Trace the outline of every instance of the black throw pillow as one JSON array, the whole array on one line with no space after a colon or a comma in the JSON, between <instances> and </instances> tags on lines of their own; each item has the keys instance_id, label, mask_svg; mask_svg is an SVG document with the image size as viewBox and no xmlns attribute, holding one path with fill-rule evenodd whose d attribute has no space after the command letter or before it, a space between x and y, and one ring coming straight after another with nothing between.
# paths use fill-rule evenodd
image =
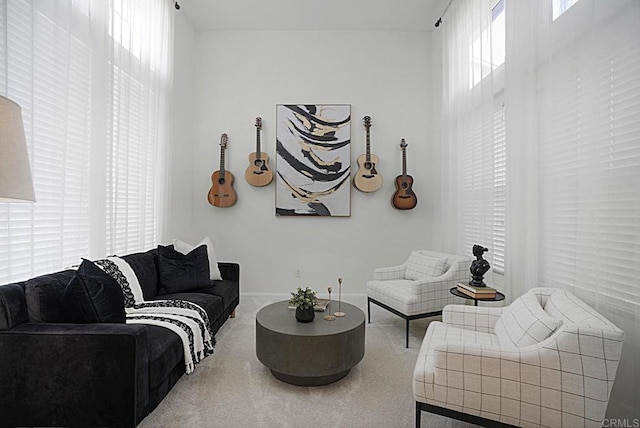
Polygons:
<instances>
[{"instance_id":1,"label":"black throw pillow","mask_svg":"<svg viewBox=\"0 0 640 428\"><path fill-rule=\"evenodd\" d=\"M185 292L204 287L208 285L210 281L210 276L208 256L206 245L202 244L185 255L177 251L171 246L158 246L159 282L160 286L159 295Z\"/></svg>"},{"instance_id":2,"label":"black throw pillow","mask_svg":"<svg viewBox=\"0 0 640 428\"><path fill-rule=\"evenodd\" d=\"M73 323L125 323L126 319L122 289L117 281L89 260L83 260L75 275L68 284L62 296L62 305L64 309L65 321Z\"/></svg>"}]
</instances>

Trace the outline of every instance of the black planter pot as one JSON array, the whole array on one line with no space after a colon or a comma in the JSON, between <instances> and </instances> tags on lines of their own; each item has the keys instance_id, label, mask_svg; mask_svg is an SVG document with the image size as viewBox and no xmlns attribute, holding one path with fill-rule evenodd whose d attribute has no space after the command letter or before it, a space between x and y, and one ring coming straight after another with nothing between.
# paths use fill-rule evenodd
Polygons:
<instances>
[{"instance_id":1,"label":"black planter pot","mask_svg":"<svg viewBox=\"0 0 640 428\"><path fill-rule=\"evenodd\" d=\"M315 314L313 307L304 309L296 308L295 315L297 321L303 323L307 323L313 321Z\"/></svg>"}]
</instances>

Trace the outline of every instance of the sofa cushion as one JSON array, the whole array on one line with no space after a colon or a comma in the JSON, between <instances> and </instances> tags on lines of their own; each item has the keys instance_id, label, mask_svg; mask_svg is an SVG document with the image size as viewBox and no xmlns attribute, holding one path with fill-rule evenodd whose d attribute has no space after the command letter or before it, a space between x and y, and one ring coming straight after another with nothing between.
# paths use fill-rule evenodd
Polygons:
<instances>
[{"instance_id":1,"label":"sofa cushion","mask_svg":"<svg viewBox=\"0 0 640 428\"><path fill-rule=\"evenodd\" d=\"M24 289L20 284L7 284L9 285L0 286L0 330L7 330L12 328L17 325L28 322L28 315Z\"/></svg>"},{"instance_id":2,"label":"sofa cushion","mask_svg":"<svg viewBox=\"0 0 640 428\"><path fill-rule=\"evenodd\" d=\"M157 249L153 249L145 252L126 255L121 257L124 260L130 265L136 276L142 290L144 299L147 301L158 294L158 274Z\"/></svg>"},{"instance_id":3,"label":"sofa cushion","mask_svg":"<svg viewBox=\"0 0 640 428\"><path fill-rule=\"evenodd\" d=\"M125 323L124 295L117 281L89 260L83 260L77 271L76 275L71 279L66 288L61 299L61 303L65 311L66 322L77 323Z\"/></svg>"},{"instance_id":4,"label":"sofa cushion","mask_svg":"<svg viewBox=\"0 0 640 428\"><path fill-rule=\"evenodd\" d=\"M159 294L165 294L185 292L205 286L209 283L209 265L206 246L202 245L185 255L177 251L170 246L165 247L158 246L159 282L160 286Z\"/></svg>"},{"instance_id":5,"label":"sofa cushion","mask_svg":"<svg viewBox=\"0 0 640 428\"><path fill-rule=\"evenodd\" d=\"M237 282L226 280L219 281L211 281L205 286L191 291L197 293L207 294L220 297L222 300L224 308L226 308L239 298L239 292ZM163 298L167 296L158 296L158 298Z\"/></svg>"},{"instance_id":6,"label":"sofa cushion","mask_svg":"<svg viewBox=\"0 0 640 428\"><path fill-rule=\"evenodd\" d=\"M207 313L210 322L219 316L223 311L222 297L209 294L197 292L184 292L182 293L174 293L157 296L151 300L185 300L197 304Z\"/></svg>"},{"instance_id":7,"label":"sofa cushion","mask_svg":"<svg viewBox=\"0 0 640 428\"><path fill-rule=\"evenodd\" d=\"M169 374L175 366L179 364L181 368L181 372L184 373L184 352L182 342L179 336L174 332L169 329L163 327L152 325L145 325L148 332L149 354L149 384L150 388L154 388L162 382Z\"/></svg>"},{"instance_id":8,"label":"sofa cushion","mask_svg":"<svg viewBox=\"0 0 640 428\"><path fill-rule=\"evenodd\" d=\"M439 257L423 254L418 251L412 251L407 262L405 274L405 279L416 280L426 279L432 277L437 277L443 274L446 269L447 257Z\"/></svg>"},{"instance_id":9,"label":"sofa cushion","mask_svg":"<svg viewBox=\"0 0 640 428\"><path fill-rule=\"evenodd\" d=\"M531 290L526 293L515 300L509 306L505 307L494 328L495 333L498 337L502 346L522 347L535 344L544 340L552 334L562 321L553 318L544 311L539 302L534 292Z\"/></svg>"},{"instance_id":10,"label":"sofa cushion","mask_svg":"<svg viewBox=\"0 0 640 428\"><path fill-rule=\"evenodd\" d=\"M178 239L173 239L173 245L175 250L183 254L187 254L195 248L206 244L209 263L210 275L210 280L221 280L222 278L219 268L216 254L215 249L211 240L209 237L205 237L197 244L195 246L185 242Z\"/></svg>"},{"instance_id":11,"label":"sofa cushion","mask_svg":"<svg viewBox=\"0 0 640 428\"><path fill-rule=\"evenodd\" d=\"M38 323L56 323L65 322L66 318L61 302L62 296L67 285L76 272L73 270L64 271L40 276L30 279L25 282L25 298L27 306L29 322Z\"/></svg>"}]
</instances>

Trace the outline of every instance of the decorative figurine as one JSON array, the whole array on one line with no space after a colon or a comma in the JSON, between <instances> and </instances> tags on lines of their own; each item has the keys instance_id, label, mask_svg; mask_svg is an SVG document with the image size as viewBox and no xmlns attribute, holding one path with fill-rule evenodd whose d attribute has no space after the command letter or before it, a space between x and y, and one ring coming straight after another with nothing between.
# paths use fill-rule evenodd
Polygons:
<instances>
[{"instance_id":1,"label":"decorative figurine","mask_svg":"<svg viewBox=\"0 0 640 428\"><path fill-rule=\"evenodd\" d=\"M485 287L486 285L483 281L483 275L489 270L490 266L489 262L483 259L483 253L489 250L488 249L477 244L473 246L473 253L477 260L472 261L470 268L472 279L468 284L475 287Z\"/></svg>"},{"instance_id":2,"label":"decorative figurine","mask_svg":"<svg viewBox=\"0 0 640 428\"><path fill-rule=\"evenodd\" d=\"M332 308L332 304L331 297L332 287L328 287L329 299L329 303L328 308L329 306L329 312ZM332 321L336 319L336 317L330 313L326 315L325 314L324 319L328 321Z\"/></svg>"},{"instance_id":3,"label":"decorative figurine","mask_svg":"<svg viewBox=\"0 0 640 428\"><path fill-rule=\"evenodd\" d=\"M336 312L333 314L337 317L344 317L346 314L343 312L341 312L341 294L342 278L338 278L339 288L339 305L338 312Z\"/></svg>"}]
</instances>

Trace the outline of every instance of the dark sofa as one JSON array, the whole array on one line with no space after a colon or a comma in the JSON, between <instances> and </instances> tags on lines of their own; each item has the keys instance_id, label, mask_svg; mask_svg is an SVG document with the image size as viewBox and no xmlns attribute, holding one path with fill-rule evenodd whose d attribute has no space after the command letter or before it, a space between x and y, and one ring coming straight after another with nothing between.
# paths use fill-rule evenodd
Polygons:
<instances>
[{"instance_id":1,"label":"dark sofa","mask_svg":"<svg viewBox=\"0 0 640 428\"><path fill-rule=\"evenodd\" d=\"M71 269L0 287L0 426L85 426L134 427L156 407L185 372L183 345L177 334L162 327L149 325L108 323L74 324L59 322L65 319L59 304L62 292L76 272ZM159 276L157 249L122 257L131 265L139 281L146 300L180 299L194 302L206 310L214 334L234 312L239 302L239 265L234 263L218 263L223 281L211 281L201 288L181 293L158 295ZM189 376L199 376L197 369Z\"/></svg>"}]
</instances>

